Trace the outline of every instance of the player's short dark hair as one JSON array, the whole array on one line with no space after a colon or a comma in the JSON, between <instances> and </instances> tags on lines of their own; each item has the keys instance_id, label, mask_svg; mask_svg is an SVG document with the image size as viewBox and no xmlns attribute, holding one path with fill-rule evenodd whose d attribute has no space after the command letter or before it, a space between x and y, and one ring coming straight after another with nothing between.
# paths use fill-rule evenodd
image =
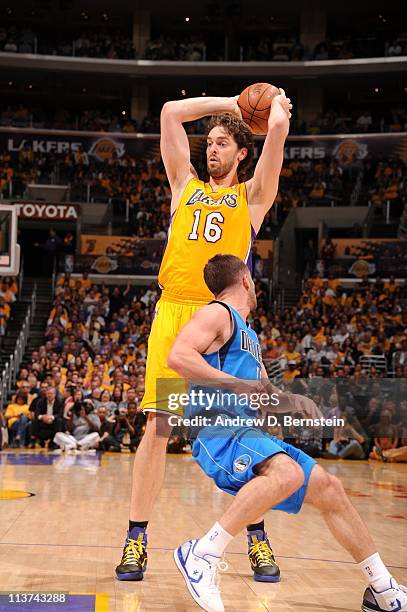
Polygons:
<instances>
[{"instance_id":1,"label":"player's short dark hair","mask_svg":"<svg viewBox=\"0 0 407 612\"><path fill-rule=\"evenodd\" d=\"M240 279L243 273L248 271L247 265L239 258L233 255L224 255L218 254L210 259L205 266L204 271L204 279L207 286L212 293L216 296L223 292L227 288L236 284Z\"/></svg>"},{"instance_id":2,"label":"player's short dark hair","mask_svg":"<svg viewBox=\"0 0 407 612\"><path fill-rule=\"evenodd\" d=\"M238 146L239 149L246 148L248 152L246 158L239 163L239 180L241 180L241 176L244 176L251 164L253 159L254 149L254 140L252 132L246 123L237 117L229 113L222 113L224 114L215 115L211 117L207 125L207 136L214 127L223 127L233 138Z\"/></svg>"}]
</instances>

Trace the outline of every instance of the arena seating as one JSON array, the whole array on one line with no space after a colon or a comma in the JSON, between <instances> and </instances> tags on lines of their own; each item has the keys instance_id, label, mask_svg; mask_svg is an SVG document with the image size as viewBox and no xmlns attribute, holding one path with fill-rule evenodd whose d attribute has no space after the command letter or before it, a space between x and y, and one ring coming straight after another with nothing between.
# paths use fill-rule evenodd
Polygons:
<instances>
[{"instance_id":1,"label":"arena seating","mask_svg":"<svg viewBox=\"0 0 407 612\"><path fill-rule=\"evenodd\" d=\"M17 153L0 152L0 193L7 198L11 192L14 197L23 197L27 183L49 183L57 173L60 181L71 185L70 194L71 201L85 201L89 193L92 201L101 202L112 200L122 201L130 200L131 233L140 237L165 237L167 231L170 193L163 166L158 157L146 159L132 157L128 155L103 162L96 160L81 149L77 153L57 154L33 153L31 146L27 145ZM358 204L372 204L376 216L384 218L386 202L390 202L393 210L400 216L405 203L404 182L405 162L397 156L376 156L366 157L361 167L361 161L351 159L347 165L340 165L336 159L329 157L320 160L296 159L286 162L281 173L280 186L274 210L269 215L275 215L273 224L265 223L260 237L273 237L291 208L305 206L349 205L345 195L354 183L356 173L363 167L364 171Z\"/></svg>"},{"instance_id":2,"label":"arena seating","mask_svg":"<svg viewBox=\"0 0 407 612\"><path fill-rule=\"evenodd\" d=\"M34 107L28 107L21 104L15 107L5 106L0 113L0 126L27 127L38 128L132 133L137 132L159 134L159 115L152 112L148 113L140 123L130 118L128 113L125 109L115 112L110 109L87 109L75 111L64 110L61 106L45 109L43 105ZM380 133L406 131L407 125L407 114L404 108L393 108L389 109L382 106L373 111L363 108L359 110L342 108L338 110L328 109L324 112L307 121L299 121L294 117L291 123L290 134ZM206 120L190 123L185 126L188 133L200 134L205 132Z\"/></svg>"},{"instance_id":3,"label":"arena seating","mask_svg":"<svg viewBox=\"0 0 407 612\"><path fill-rule=\"evenodd\" d=\"M80 31L57 39L50 27L45 35L17 24L0 28L0 51L11 53L33 53L114 59L132 59L144 57L153 60L167 60L192 61L238 59L225 57L223 45L219 45L219 36L214 37L212 32L201 31L186 35L163 34L161 26L160 35L148 41L145 52L135 49L129 33L118 29L104 27L102 31ZM320 42L310 49L305 49L294 30L290 34L273 33L261 34L262 23L255 37L251 31L237 28L235 34L240 37L240 59L247 61L298 61L305 60L348 59L357 57L400 56L406 53L407 43L405 35L395 31L372 41L372 37L364 39L360 36L354 39L348 34L337 34Z\"/></svg>"}]
</instances>

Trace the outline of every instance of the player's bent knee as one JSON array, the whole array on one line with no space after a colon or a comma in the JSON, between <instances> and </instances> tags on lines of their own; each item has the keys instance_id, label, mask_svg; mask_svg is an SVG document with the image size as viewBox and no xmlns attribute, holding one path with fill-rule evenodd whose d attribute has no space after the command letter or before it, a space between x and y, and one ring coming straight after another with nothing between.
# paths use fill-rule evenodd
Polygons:
<instances>
[{"instance_id":1,"label":"player's bent knee","mask_svg":"<svg viewBox=\"0 0 407 612\"><path fill-rule=\"evenodd\" d=\"M287 478L287 487L290 488L290 495L299 489L304 483L304 473L301 467L294 461L290 459L290 463L287 463L287 473L283 475L286 480Z\"/></svg>"},{"instance_id":2,"label":"player's bent knee","mask_svg":"<svg viewBox=\"0 0 407 612\"><path fill-rule=\"evenodd\" d=\"M329 473L319 466L315 466L311 475L309 491L305 500L311 503L322 511L330 510L333 506L338 507L343 500L346 499L346 494L341 481L335 476Z\"/></svg>"},{"instance_id":3,"label":"player's bent knee","mask_svg":"<svg viewBox=\"0 0 407 612\"><path fill-rule=\"evenodd\" d=\"M304 473L301 467L292 459L287 455L283 453L279 454L267 459L257 466L256 472L258 475L267 476L274 485L278 482L280 491L283 491L287 497L291 495L303 485L304 481Z\"/></svg>"},{"instance_id":4,"label":"player's bent knee","mask_svg":"<svg viewBox=\"0 0 407 612\"><path fill-rule=\"evenodd\" d=\"M329 477L329 486L330 494L338 501L343 499L346 495L343 485L339 478L335 476L330 474Z\"/></svg>"}]
</instances>

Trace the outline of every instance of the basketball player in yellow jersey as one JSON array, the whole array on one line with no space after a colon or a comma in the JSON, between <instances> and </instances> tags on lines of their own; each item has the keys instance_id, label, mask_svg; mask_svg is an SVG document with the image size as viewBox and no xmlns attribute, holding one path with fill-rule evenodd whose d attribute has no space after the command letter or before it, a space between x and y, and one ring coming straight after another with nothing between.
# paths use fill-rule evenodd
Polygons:
<instances>
[{"instance_id":1,"label":"basketball player in yellow jersey","mask_svg":"<svg viewBox=\"0 0 407 612\"><path fill-rule=\"evenodd\" d=\"M253 137L248 127L242 120L236 97L228 98L204 97L167 102L161 112L161 152L172 193L171 218L167 244L159 274L159 282L163 290L161 298L157 304L148 345L145 390L142 406L148 415L145 433L136 454L134 464L129 527L122 558L115 575L121 580L141 580L147 565L147 525L164 479L167 441L171 431L167 416L174 413L168 409L168 395L160 381L179 379L178 375L168 367L167 360L170 349L178 333L198 309L213 298L204 281L203 270L206 262L216 254L232 254L249 263L252 242L277 194L285 141L288 134L292 104L283 91L272 102L265 143L252 178L244 182L239 182L238 174L250 163L253 153ZM255 579L263 581L279 581L279 570L276 564L264 530L264 522L260 520L249 527L249 556ZM207 143L207 166L209 181L205 182L197 178L191 166L189 143L182 123L200 119L207 116L212 116L208 126Z\"/></svg>"}]
</instances>

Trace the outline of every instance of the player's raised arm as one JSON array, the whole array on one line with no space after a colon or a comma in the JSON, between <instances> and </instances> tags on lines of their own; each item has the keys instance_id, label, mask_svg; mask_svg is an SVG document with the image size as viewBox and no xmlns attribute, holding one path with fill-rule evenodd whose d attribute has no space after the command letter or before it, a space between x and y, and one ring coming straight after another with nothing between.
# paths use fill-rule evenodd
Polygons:
<instances>
[{"instance_id":1,"label":"player's raised arm","mask_svg":"<svg viewBox=\"0 0 407 612\"><path fill-rule=\"evenodd\" d=\"M280 94L273 99L268 122L268 131L261 154L256 166L253 178L246 182L251 220L254 230L258 231L266 214L274 202L278 191L279 176L282 168L284 153L284 144L289 132L289 122L292 105L290 99L286 97L284 90L280 89Z\"/></svg>"},{"instance_id":2,"label":"player's raised arm","mask_svg":"<svg viewBox=\"0 0 407 612\"><path fill-rule=\"evenodd\" d=\"M195 382L215 378L222 378L223 373L209 365L201 355L216 350L225 343L232 333L230 317L228 311L219 304L210 304L197 311L189 322L182 328L171 349L168 360L168 365L186 379Z\"/></svg>"},{"instance_id":3,"label":"player's raised arm","mask_svg":"<svg viewBox=\"0 0 407 612\"><path fill-rule=\"evenodd\" d=\"M205 306L195 313L190 321L182 328L171 349L168 359L168 366L190 382L198 383L226 388L236 393L252 392L258 390L264 390L260 381L243 381L209 365L202 356L202 354L217 351L230 337L233 330L230 315L224 307L218 304L212 304Z\"/></svg>"},{"instance_id":4,"label":"player's raised arm","mask_svg":"<svg viewBox=\"0 0 407 612\"><path fill-rule=\"evenodd\" d=\"M164 104L161 114L161 153L172 192L178 192L184 188L188 180L195 175L191 173L190 150L187 135L183 126L184 122L194 121L206 116L228 112L241 117L236 98L210 97L202 97L168 102Z\"/></svg>"}]
</instances>

